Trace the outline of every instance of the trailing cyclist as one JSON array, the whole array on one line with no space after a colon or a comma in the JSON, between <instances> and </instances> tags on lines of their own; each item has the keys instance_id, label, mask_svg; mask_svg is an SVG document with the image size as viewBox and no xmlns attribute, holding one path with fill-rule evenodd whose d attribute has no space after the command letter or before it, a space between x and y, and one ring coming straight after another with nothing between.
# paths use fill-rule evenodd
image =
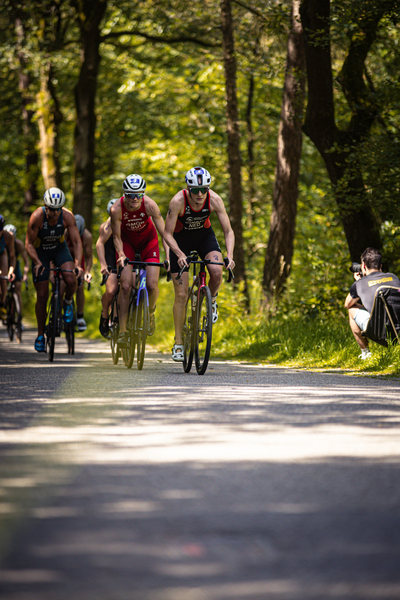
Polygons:
<instances>
[{"instance_id":1,"label":"trailing cyclist","mask_svg":"<svg viewBox=\"0 0 400 600\"><path fill-rule=\"evenodd\" d=\"M17 227L11 224L7 224L4 228L5 231L7 231L13 235L14 243L14 247L16 260L15 277L15 289L19 302L20 310L22 316L22 282L26 283L27 282L29 267L29 261L27 253L24 244L21 240L16 237L17 231ZM24 263L23 273L22 274L20 261L19 257L21 257Z\"/></svg>"},{"instance_id":2,"label":"trailing cyclist","mask_svg":"<svg viewBox=\"0 0 400 600\"><path fill-rule=\"evenodd\" d=\"M36 312L38 335L35 341L35 349L39 352L46 352L44 333L49 285L50 262L68 271L72 271L76 268L79 277L82 273L81 265L82 255L82 245L75 219L73 213L64 207L66 199L63 191L58 188L49 188L44 195L44 206L36 209L32 214L29 221L25 244L26 249L32 260L32 270L34 283L37 293ZM72 322L73 318L72 298L77 286L77 279L74 273L62 271L62 276L66 285L66 289L63 308L63 318L66 323ZM65 230L67 230L74 249L75 265L65 241Z\"/></svg>"},{"instance_id":3,"label":"trailing cyclist","mask_svg":"<svg viewBox=\"0 0 400 600\"><path fill-rule=\"evenodd\" d=\"M234 240L234 234L223 202L220 196L210 189L211 177L208 171L201 167L194 167L187 172L185 177L187 188L180 191L173 197L170 203L165 223L164 238L170 248L171 271L174 285L175 297L173 312L175 331L175 341L172 351L172 359L178 362L183 362L184 358L182 332L185 316L185 308L189 283L187 271L177 281L177 275L182 267L187 265L187 256L192 250L196 250L202 259L210 259L216 262L223 262L221 250L210 222L210 213L215 212L221 225L224 234L228 260L226 267L233 269L235 264L233 260ZM216 265L207 265L210 278L209 285L212 297L213 323L217 322L218 316L216 299L222 280L222 266Z\"/></svg>"},{"instance_id":4,"label":"trailing cyclist","mask_svg":"<svg viewBox=\"0 0 400 600\"><path fill-rule=\"evenodd\" d=\"M14 246L14 239L12 233L3 229L5 221L3 215L0 215L0 275L3 277L7 277L11 282L15 277L14 271L16 266L16 260ZM5 306L5 302L7 294L7 279L0 279L0 320L3 320L7 318L7 312Z\"/></svg>"},{"instance_id":5,"label":"trailing cyclist","mask_svg":"<svg viewBox=\"0 0 400 600\"><path fill-rule=\"evenodd\" d=\"M164 227L164 221L158 206L150 197L145 194L146 182L140 175L131 174L123 182L124 195L111 207L111 219L114 243L118 257L116 262L122 267L126 258L133 262L138 252L143 262L160 262L159 255L159 244L157 232L161 235L168 260L169 247L163 241ZM126 348L128 343L128 335L126 327L130 291L132 286L132 266L128 265L122 271L120 280L119 309L119 321L120 333L118 339L118 345L122 348ZM150 327L147 335L153 335L155 328L155 315L156 302L159 292L158 286L159 272L159 267L149 266L147 270L147 286L149 297Z\"/></svg>"},{"instance_id":6,"label":"trailing cyclist","mask_svg":"<svg viewBox=\"0 0 400 600\"><path fill-rule=\"evenodd\" d=\"M108 338L109 332L109 313L112 302L118 288L118 283L116 271L116 254L112 232L111 221L111 216L105 222L100 225L99 232L99 237L96 243L96 250L100 265L102 276L108 275L105 285L105 291L102 297L102 311L100 317L99 331L103 337ZM109 201L107 205L107 210L109 216L111 209L111 207L120 199L116 198Z\"/></svg>"}]
</instances>

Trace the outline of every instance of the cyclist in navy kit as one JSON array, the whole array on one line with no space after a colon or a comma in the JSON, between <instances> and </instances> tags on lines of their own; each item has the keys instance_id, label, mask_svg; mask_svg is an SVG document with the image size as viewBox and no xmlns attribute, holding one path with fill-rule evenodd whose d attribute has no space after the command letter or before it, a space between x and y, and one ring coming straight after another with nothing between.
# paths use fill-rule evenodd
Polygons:
<instances>
[{"instance_id":1,"label":"cyclist in navy kit","mask_svg":"<svg viewBox=\"0 0 400 600\"><path fill-rule=\"evenodd\" d=\"M178 362L183 362L183 347L182 332L185 315L185 310L189 281L187 272L177 281L176 276L182 267L187 265L186 257L191 251L196 250L201 258L211 259L217 262L222 262L222 256L220 247L210 223L210 213L215 212L223 230L229 263L226 268L234 268L235 264L233 260L234 240L234 234L223 202L220 196L210 189L211 177L208 171L201 167L194 167L187 172L185 177L187 188L178 192L171 200L165 224L164 239L170 247L170 258L171 270L175 293L175 299L173 310L175 329L175 343L172 350L172 359ZM223 267L218 265L206 265L209 272L209 287L212 295L213 323L217 322L218 316L216 298L222 279L222 273Z\"/></svg>"},{"instance_id":2,"label":"cyclist in navy kit","mask_svg":"<svg viewBox=\"0 0 400 600\"><path fill-rule=\"evenodd\" d=\"M44 332L46 316L46 309L49 287L49 276L50 262L63 269L69 271L77 270L77 275L81 276L82 245L75 219L73 213L63 207L66 201L64 192L58 188L49 188L44 195L44 207L37 208L32 214L29 221L25 244L26 249L32 261L32 271L34 283L37 293L36 314L38 329L38 335L35 341L35 349L39 352L46 352L45 345ZM67 272L63 271L62 274L66 287L63 310L63 317L65 322L71 322L73 318L72 298L77 286L77 278L74 272ZM64 236L66 229L74 248L75 264L69 251Z\"/></svg>"}]
</instances>

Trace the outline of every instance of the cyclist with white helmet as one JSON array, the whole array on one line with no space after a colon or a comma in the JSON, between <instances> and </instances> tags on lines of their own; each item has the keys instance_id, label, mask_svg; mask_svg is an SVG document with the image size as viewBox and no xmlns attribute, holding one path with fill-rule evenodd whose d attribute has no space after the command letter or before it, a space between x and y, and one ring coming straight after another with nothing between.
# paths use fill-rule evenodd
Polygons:
<instances>
[{"instance_id":1,"label":"cyclist with white helmet","mask_svg":"<svg viewBox=\"0 0 400 600\"><path fill-rule=\"evenodd\" d=\"M170 248L170 255L172 279L174 284L175 296L173 311L175 330L175 341L172 351L172 359L180 363L184 360L182 333L185 315L185 308L189 283L188 272L184 272L178 282L176 277L182 267L187 265L187 255L193 250L197 251L201 259L211 259L216 262L222 262L221 250L211 225L210 214L215 211L221 225L224 235L227 254L229 262L226 268L234 268L235 264L233 260L234 241L234 234L223 202L220 196L210 189L211 179L210 173L202 167L194 167L187 172L185 177L187 188L178 192L171 200L165 223L164 237ZM223 267L218 265L207 265L210 278L208 283L212 297L213 323L217 322L218 316L216 299L222 280Z\"/></svg>"},{"instance_id":2,"label":"cyclist with white helmet","mask_svg":"<svg viewBox=\"0 0 400 600\"><path fill-rule=\"evenodd\" d=\"M12 224L6 224L3 231L7 231L13 235L14 243L14 247L16 260L15 275L15 290L17 294L19 301L21 312L22 314L22 282L27 282L28 275L29 269L29 261L27 253L24 244L21 240L16 237L17 232L17 228ZM19 257L21 257L24 263L24 268L22 274L21 267Z\"/></svg>"},{"instance_id":3,"label":"cyclist with white helmet","mask_svg":"<svg viewBox=\"0 0 400 600\"><path fill-rule=\"evenodd\" d=\"M117 291L118 285L116 271L117 267L116 262L116 254L112 232L111 221L111 217L109 216L107 220L99 226L99 237L96 243L96 250L100 265L102 275L108 275L105 287L106 288L102 298L102 311L100 317L99 332L107 339L109 332L109 321L108 317L111 304ZM111 207L120 199L116 198L109 201L107 205L107 212L110 216Z\"/></svg>"},{"instance_id":4,"label":"cyclist with white helmet","mask_svg":"<svg viewBox=\"0 0 400 600\"><path fill-rule=\"evenodd\" d=\"M160 262L159 251L158 231L163 241L164 227L164 221L158 206L150 197L145 194L146 182L140 175L131 174L123 182L124 195L111 207L111 219L114 243L118 257L116 262L122 267L126 258L134 262L137 252L143 262ZM123 270L120 277L119 310L119 329L120 333L117 342L120 347L126 347L128 342L128 335L126 331L126 325L130 291L132 284L132 266L128 265ZM149 298L150 325L148 335L153 335L155 328L155 311L158 294L159 267L149 266L146 275ZM165 243L166 256L168 260L169 249Z\"/></svg>"},{"instance_id":5,"label":"cyclist with white helmet","mask_svg":"<svg viewBox=\"0 0 400 600\"><path fill-rule=\"evenodd\" d=\"M14 270L16 266L16 261L14 245L14 239L12 233L4 229L5 220L2 214L0 216L0 275L3 277L7 276L10 281L14 280L15 276ZM0 279L0 319L3 320L7 318L7 312L5 307L5 303L7 292L7 279Z\"/></svg>"},{"instance_id":6,"label":"cyclist with white helmet","mask_svg":"<svg viewBox=\"0 0 400 600\"><path fill-rule=\"evenodd\" d=\"M83 252L81 266L84 272L83 280L89 283L92 279L91 270L93 262L93 238L91 233L86 227L85 220L83 216L79 214L75 214L76 223L81 240ZM78 331L84 331L87 329L87 325L84 319L84 308L85 302L84 289L84 285L78 285L76 292L77 322L76 323ZM72 257L74 260L74 249L67 231L66 230L65 238Z\"/></svg>"},{"instance_id":7,"label":"cyclist with white helmet","mask_svg":"<svg viewBox=\"0 0 400 600\"><path fill-rule=\"evenodd\" d=\"M30 217L26 236L25 247L32 261L32 270L34 283L37 293L36 314L38 329L38 335L35 341L35 349L39 352L46 352L44 334L49 286L50 262L68 271L78 270L78 275L81 275L82 245L75 219L73 213L64 207L66 200L64 192L58 188L53 187L45 191L44 198L44 206L36 209ZM65 282L66 286L63 308L63 317L65 322L72 322L73 316L72 298L77 286L77 279L75 273L62 271L62 276ZM75 265L65 241L65 231L66 229L73 245L75 257Z\"/></svg>"}]
</instances>

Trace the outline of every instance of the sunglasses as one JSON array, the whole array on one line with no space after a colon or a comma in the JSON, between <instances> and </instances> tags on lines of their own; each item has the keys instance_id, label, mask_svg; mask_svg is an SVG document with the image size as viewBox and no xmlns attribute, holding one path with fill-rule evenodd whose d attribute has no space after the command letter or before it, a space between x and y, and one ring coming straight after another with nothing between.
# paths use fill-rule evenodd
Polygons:
<instances>
[{"instance_id":1,"label":"sunglasses","mask_svg":"<svg viewBox=\"0 0 400 600\"><path fill-rule=\"evenodd\" d=\"M61 208L57 208L45 207L51 212L58 212L62 210Z\"/></svg>"},{"instance_id":2,"label":"sunglasses","mask_svg":"<svg viewBox=\"0 0 400 600\"><path fill-rule=\"evenodd\" d=\"M145 194L143 193L125 193L125 197L127 198L134 199L141 199L143 198Z\"/></svg>"},{"instance_id":3,"label":"sunglasses","mask_svg":"<svg viewBox=\"0 0 400 600\"><path fill-rule=\"evenodd\" d=\"M199 193L204 194L209 191L209 187L205 186L203 187L190 187L189 190L190 192L195 194L195 195Z\"/></svg>"}]
</instances>

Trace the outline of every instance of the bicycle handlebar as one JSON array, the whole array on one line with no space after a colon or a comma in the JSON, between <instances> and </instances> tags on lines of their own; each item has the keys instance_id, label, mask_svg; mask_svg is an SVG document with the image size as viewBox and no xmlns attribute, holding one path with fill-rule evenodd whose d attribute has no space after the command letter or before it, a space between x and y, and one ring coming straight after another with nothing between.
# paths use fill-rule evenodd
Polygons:
<instances>
[{"instance_id":1,"label":"bicycle handlebar","mask_svg":"<svg viewBox=\"0 0 400 600\"><path fill-rule=\"evenodd\" d=\"M212 261L211 259L197 260L197 254L193 256L189 254L186 259L188 266L183 266L177 275L176 280L179 280L184 272L189 270L190 264L192 263L196 264L200 264L204 263L206 265L211 264L216 265L227 266L229 263L229 259L225 258L223 263L219 262ZM229 273L227 281L229 284L234 278L233 270L229 268L228 271Z\"/></svg>"}]
</instances>

